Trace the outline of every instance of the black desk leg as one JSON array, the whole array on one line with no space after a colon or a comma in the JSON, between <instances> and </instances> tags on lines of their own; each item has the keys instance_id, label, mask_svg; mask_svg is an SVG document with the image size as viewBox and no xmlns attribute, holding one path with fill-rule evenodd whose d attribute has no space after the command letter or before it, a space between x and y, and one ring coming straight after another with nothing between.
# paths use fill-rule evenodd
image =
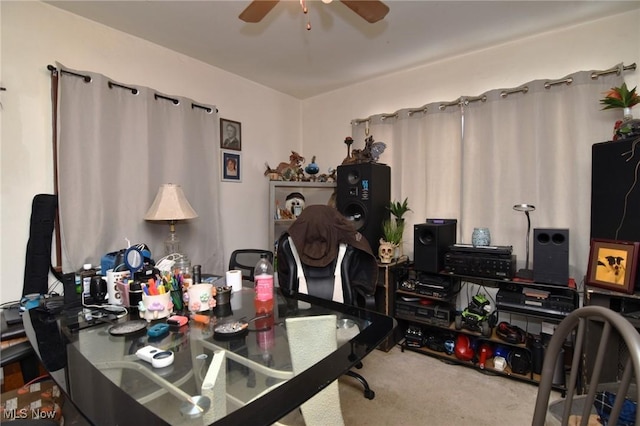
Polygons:
<instances>
[{"instance_id":1,"label":"black desk leg","mask_svg":"<svg viewBox=\"0 0 640 426\"><path fill-rule=\"evenodd\" d=\"M34 352L19 361L23 378L25 384L31 381L40 376L39 362Z\"/></svg>"}]
</instances>

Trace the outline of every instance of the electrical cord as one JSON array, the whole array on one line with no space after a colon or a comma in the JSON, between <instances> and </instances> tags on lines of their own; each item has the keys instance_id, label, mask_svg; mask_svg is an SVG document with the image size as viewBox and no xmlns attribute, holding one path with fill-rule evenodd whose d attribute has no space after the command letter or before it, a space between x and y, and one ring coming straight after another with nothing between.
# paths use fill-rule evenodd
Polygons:
<instances>
[{"instance_id":1,"label":"electrical cord","mask_svg":"<svg viewBox=\"0 0 640 426\"><path fill-rule=\"evenodd\" d=\"M94 317L90 309L94 309L105 310L116 315L116 319L124 318L129 312L127 308L123 306L118 305L106 304L94 305L96 304L85 304L84 296L82 299L82 306L88 310L88 312L84 310L77 315L84 315L85 320L89 321ZM121 311L118 315L114 311L114 309Z\"/></svg>"}]
</instances>

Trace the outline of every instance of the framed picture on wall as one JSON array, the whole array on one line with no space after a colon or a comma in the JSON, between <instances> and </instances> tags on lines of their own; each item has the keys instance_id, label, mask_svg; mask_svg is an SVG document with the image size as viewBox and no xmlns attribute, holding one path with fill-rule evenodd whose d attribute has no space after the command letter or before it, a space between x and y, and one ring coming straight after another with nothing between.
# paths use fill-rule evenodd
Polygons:
<instances>
[{"instance_id":1,"label":"framed picture on wall","mask_svg":"<svg viewBox=\"0 0 640 426\"><path fill-rule=\"evenodd\" d=\"M241 156L239 153L229 152L222 152L222 162L221 166L222 174L222 181L235 182L241 182Z\"/></svg>"},{"instance_id":2,"label":"framed picture on wall","mask_svg":"<svg viewBox=\"0 0 640 426\"><path fill-rule=\"evenodd\" d=\"M591 242L587 276L587 283L590 285L616 291L632 294L635 289L636 277L638 266L638 258L640 250L640 242L621 241L604 239L592 239Z\"/></svg>"},{"instance_id":3,"label":"framed picture on wall","mask_svg":"<svg viewBox=\"0 0 640 426\"><path fill-rule=\"evenodd\" d=\"M236 121L220 118L220 148L223 149L241 151L241 123Z\"/></svg>"}]
</instances>

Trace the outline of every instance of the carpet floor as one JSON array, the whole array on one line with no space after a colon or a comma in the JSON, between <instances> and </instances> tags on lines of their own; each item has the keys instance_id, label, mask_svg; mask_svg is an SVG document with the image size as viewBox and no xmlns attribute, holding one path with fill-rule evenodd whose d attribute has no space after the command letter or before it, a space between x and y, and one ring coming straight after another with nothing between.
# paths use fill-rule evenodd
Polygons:
<instances>
[{"instance_id":1,"label":"carpet floor","mask_svg":"<svg viewBox=\"0 0 640 426\"><path fill-rule=\"evenodd\" d=\"M346 375L339 379L339 385L342 411L346 426L374 425L378 426L423 425L462 425L485 426L508 425L512 426L531 425L538 386L501 376L486 374L481 371L459 365L448 364L432 357L409 351L402 352L397 345L387 353L376 349L363 360L364 367L359 371L367 380L376 394L373 400L364 399L361 384ZM553 391L550 401L558 400L561 394Z\"/></svg>"}]
</instances>

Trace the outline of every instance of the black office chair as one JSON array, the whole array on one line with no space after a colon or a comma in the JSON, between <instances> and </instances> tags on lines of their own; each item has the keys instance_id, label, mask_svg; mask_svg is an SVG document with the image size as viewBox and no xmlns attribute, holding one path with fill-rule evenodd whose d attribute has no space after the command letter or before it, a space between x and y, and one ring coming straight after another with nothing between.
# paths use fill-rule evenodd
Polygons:
<instances>
[{"instance_id":1,"label":"black office chair","mask_svg":"<svg viewBox=\"0 0 640 426\"><path fill-rule=\"evenodd\" d=\"M278 274L279 286L284 294L292 296L299 292L334 301L335 272L338 260L339 245L344 244L345 250L342 262L339 266L342 285L342 303L372 309L376 308L374 296L377 274L377 263L366 240L360 237L349 222L333 208L321 205L307 207L288 231L281 236L278 242ZM373 399L375 394L364 377L350 370L346 374L358 380L364 386L364 396L368 399ZM299 287L298 264L292 250L292 242L295 238L300 244L293 244L300 260L306 283L306 291ZM361 368L362 364L357 362L356 367ZM309 245L305 249L303 241Z\"/></svg>"},{"instance_id":2,"label":"black office chair","mask_svg":"<svg viewBox=\"0 0 640 426\"><path fill-rule=\"evenodd\" d=\"M254 268L256 265L262 254L266 254L269 262L273 264L273 252L261 249L239 249L232 252L229 262L229 270L241 270L243 280L254 281Z\"/></svg>"}]
</instances>

